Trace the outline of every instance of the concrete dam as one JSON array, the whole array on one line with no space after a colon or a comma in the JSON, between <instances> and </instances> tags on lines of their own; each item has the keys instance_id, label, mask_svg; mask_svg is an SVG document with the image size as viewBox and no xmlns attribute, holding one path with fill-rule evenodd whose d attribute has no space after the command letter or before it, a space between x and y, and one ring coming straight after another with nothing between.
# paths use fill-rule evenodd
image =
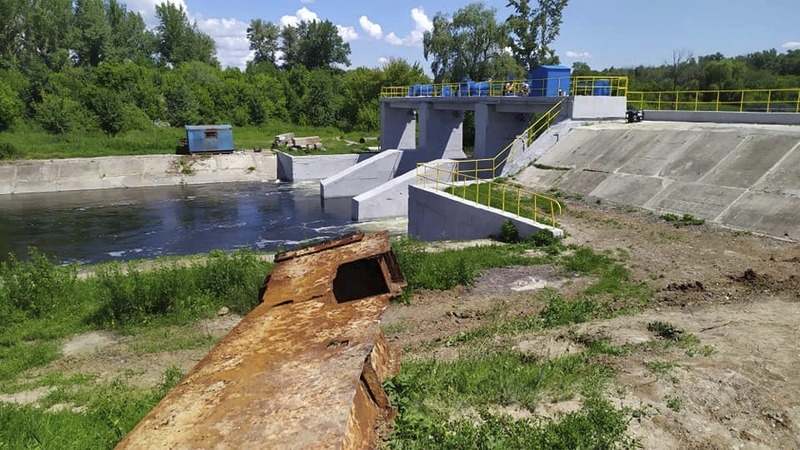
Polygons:
<instances>
[{"instance_id":1,"label":"concrete dam","mask_svg":"<svg viewBox=\"0 0 800 450\"><path fill-rule=\"evenodd\" d=\"M557 143L530 166L516 176L518 181L541 190L557 188L565 192L579 194L665 213L688 214L725 226L793 239L800 239L800 126L659 122L645 122L635 124L608 122L581 126L577 124L561 134Z\"/></svg>"}]
</instances>

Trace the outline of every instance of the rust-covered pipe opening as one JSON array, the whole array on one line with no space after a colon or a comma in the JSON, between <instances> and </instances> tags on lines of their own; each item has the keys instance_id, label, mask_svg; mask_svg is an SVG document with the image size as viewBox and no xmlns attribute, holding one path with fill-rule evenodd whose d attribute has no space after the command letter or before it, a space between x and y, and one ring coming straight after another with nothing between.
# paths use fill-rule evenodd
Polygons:
<instances>
[{"instance_id":1,"label":"rust-covered pipe opening","mask_svg":"<svg viewBox=\"0 0 800 450\"><path fill-rule=\"evenodd\" d=\"M368 235L359 233L275 255L276 264L260 290L261 303L224 338L187 375L119 444L117 448L370 448L376 444L378 426L395 416L383 387L383 382L398 372L400 355L388 346L380 327L380 321L390 299L401 294L405 282L392 250L387 231Z\"/></svg>"}]
</instances>

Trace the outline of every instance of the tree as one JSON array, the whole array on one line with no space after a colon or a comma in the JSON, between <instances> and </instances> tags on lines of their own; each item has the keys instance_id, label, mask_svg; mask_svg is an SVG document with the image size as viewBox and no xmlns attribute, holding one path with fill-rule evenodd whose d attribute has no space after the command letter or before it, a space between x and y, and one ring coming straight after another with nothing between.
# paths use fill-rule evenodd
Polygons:
<instances>
[{"instance_id":1,"label":"tree","mask_svg":"<svg viewBox=\"0 0 800 450\"><path fill-rule=\"evenodd\" d=\"M104 0L76 0L74 21L75 25L72 29L72 49L75 54L75 59L78 64L86 66L96 66L105 58L110 42L111 28L106 20Z\"/></svg>"},{"instance_id":2,"label":"tree","mask_svg":"<svg viewBox=\"0 0 800 450\"><path fill-rule=\"evenodd\" d=\"M530 7L531 0L508 0L507 6L514 8L514 12L509 17L506 22L510 29L510 46L517 61L529 71L540 65L549 64L555 64L559 62L554 50L550 46L560 32L563 9L567 6L568 0L538 0L537 7Z\"/></svg>"},{"instance_id":3,"label":"tree","mask_svg":"<svg viewBox=\"0 0 800 450\"><path fill-rule=\"evenodd\" d=\"M681 87L684 87L683 83L693 77L690 75L693 68L696 68L696 64L693 53L690 49L677 49L673 51L672 63L669 66L669 71L672 84L672 90L677 90Z\"/></svg>"},{"instance_id":4,"label":"tree","mask_svg":"<svg viewBox=\"0 0 800 450\"><path fill-rule=\"evenodd\" d=\"M21 104L12 88L1 79L0 80L0 131L4 130L10 127L14 120L19 117L21 110Z\"/></svg>"},{"instance_id":5,"label":"tree","mask_svg":"<svg viewBox=\"0 0 800 450\"><path fill-rule=\"evenodd\" d=\"M572 66L572 76L585 76L592 75L593 71L587 63L583 62L575 61Z\"/></svg>"},{"instance_id":6,"label":"tree","mask_svg":"<svg viewBox=\"0 0 800 450\"><path fill-rule=\"evenodd\" d=\"M254 51L254 55L253 62L258 63L267 62L275 64L275 58L278 48L278 41L280 34L280 30L278 26L271 22L264 22L260 19L253 19L250 24L247 30L247 36L250 43L249 49Z\"/></svg>"},{"instance_id":7,"label":"tree","mask_svg":"<svg viewBox=\"0 0 800 450\"><path fill-rule=\"evenodd\" d=\"M156 27L158 39L158 49L162 62L174 67L181 63L193 61L198 61L217 66L215 43L211 37L199 31L196 25L189 22L185 11L182 5L178 6L168 2L156 6L156 12L160 24Z\"/></svg>"},{"instance_id":8,"label":"tree","mask_svg":"<svg viewBox=\"0 0 800 450\"><path fill-rule=\"evenodd\" d=\"M284 66L288 68L301 65L310 70L330 67L335 64L350 65L349 56L351 52L350 45L341 38L335 25L331 21L302 21L296 27L286 26L281 32Z\"/></svg>"},{"instance_id":9,"label":"tree","mask_svg":"<svg viewBox=\"0 0 800 450\"><path fill-rule=\"evenodd\" d=\"M445 14L437 13L433 20L433 30L425 32L423 36L424 57L431 60L431 68L436 82L459 80L464 77L481 80L491 77L492 61L502 54L506 39L506 27L496 21L496 9L486 9L482 3L474 3L455 11L451 21Z\"/></svg>"},{"instance_id":10,"label":"tree","mask_svg":"<svg viewBox=\"0 0 800 450\"><path fill-rule=\"evenodd\" d=\"M105 61L133 61L139 64L148 64L152 62L152 55L156 50L156 36L148 30L141 15L134 11L128 11L125 5L120 3L116 0L108 0L106 7L106 19L111 30L110 40L106 54Z\"/></svg>"}]
</instances>

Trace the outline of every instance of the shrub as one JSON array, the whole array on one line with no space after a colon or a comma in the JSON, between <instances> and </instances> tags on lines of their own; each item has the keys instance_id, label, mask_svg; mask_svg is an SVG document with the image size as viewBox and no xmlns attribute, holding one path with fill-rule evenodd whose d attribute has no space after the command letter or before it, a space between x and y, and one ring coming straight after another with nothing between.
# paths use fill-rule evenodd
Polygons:
<instances>
[{"instance_id":1,"label":"shrub","mask_svg":"<svg viewBox=\"0 0 800 450\"><path fill-rule=\"evenodd\" d=\"M62 306L63 302L72 296L77 280L77 272L75 266L56 266L43 254L33 249L29 249L29 261L21 261L14 254L9 255L8 261L0 263L0 311L6 317L12 316L23 317L40 317L50 315Z\"/></svg>"},{"instance_id":2,"label":"shrub","mask_svg":"<svg viewBox=\"0 0 800 450\"><path fill-rule=\"evenodd\" d=\"M5 142L0 142L0 160L20 159L24 156L21 151L16 148L13 144Z\"/></svg>"}]
</instances>

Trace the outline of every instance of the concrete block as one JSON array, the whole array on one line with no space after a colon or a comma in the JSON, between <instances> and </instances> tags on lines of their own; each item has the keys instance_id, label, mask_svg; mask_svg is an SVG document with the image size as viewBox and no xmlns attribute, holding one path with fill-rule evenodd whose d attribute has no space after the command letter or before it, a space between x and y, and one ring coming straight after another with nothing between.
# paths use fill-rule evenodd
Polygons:
<instances>
[{"instance_id":1,"label":"concrete block","mask_svg":"<svg viewBox=\"0 0 800 450\"><path fill-rule=\"evenodd\" d=\"M747 135L740 130L732 130L720 131L706 130L680 154L672 158L661 170L661 176L684 182L696 182L712 169L727 155L741 145Z\"/></svg>"},{"instance_id":2,"label":"concrete block","mask_svg":"<svg viewBox=\"0 0 800 450\"><path fill-rule=\"evenodd\" d=\"M786 113L732 112L688 111L665 111L645 110L645 120L687 122L704 122L728 124L766 124L789 125L800 125L800 114Z\"/></svg>"},{"instance_id":3,"label":"concrete block","mask_svg":"<svg viewBox=\"0 0 800 450\"><path fill-rule=\"evenodd\" d=\"M760 232L775 236L788 237L796 240L800 240L800 197L786 197L779 194L748 192L737 201L719 218L720 222L736 227Z\"/></svg>"},{"instance_id":4,"label":"concrete block","mask_svg":"<svg viewBox=\"0 0 800 450\"><path fill-rule=\"evenodd\" d=\"M724 159L705 176L700 179L700 183L734 187L749 188L761 178L785 155L798 143L798 137L791 135L783 135L757 134L749 134L747 139Z\"/></svg>"},{"instance_id":5,"label":"concrete block","mask_svg":"<svg viewBox=\"0 0 800 450\"><path fill-rule=\"evenodd\" d=\"M516 227L521 236L526 237L547 228L557 236L563 236L562 230L519 217L515 215L474 203L443 192L428 188L409 186L409 216L408 235L424 241L480 239L500 233L503 222L510 220Z\"/></svg>"},{"instance_id":6,"label":"concrete block","mask_svg":"<svg viewBox=\"0 0 800 450\"><path fill-rule=\"evenodd\" d=\"M689 214L712 221L716 219L724 211L746 190L743 189L692 183L674 182L645 206L652 209L666 211L678 214Z\"/></svg>"},{"instance_id":7,"label":"concrete block","mask_svg":"<svg viewBox=\"0 0 800 450\"><path fill-rule=\"evenodd\" d=\"M394 178L404 152L399 150L387 150L374 157L350 167L320 182L320 193L323 198L353 197L379 186Z\"/></svg>"},{"instance_id":8,"label":"concrete block","mask_svg":"<svg viewBox=\"0 0 800 450\"><path fill-rule=\"evenodd\" d=\"M419 181L417 169L407 172L379 186L352 198L352 219L358 221L395 217L404 217L408 215L408 189L409 185L423 184L432 187L436 185L436 171L426 175L426 180ZM446 171L453 171L456 163L447 164L450 160L435 160L430 163ZM439 175L439 182L446 182L450 180L452 174L442 171Z\"/></svg>"},{"instance_id":9,"label":"concrete block","mask_svg":"<svg viewBox=\"0 0 800 450\"><path fill-rule=\"evenodd\" d=\"M642 207L656 195L670 184L671 180L627 174L612 174L596 187L589 195L613 201L618 203Z\"/></svg>"},{"instance_id":10,"label":"concrete block","mask_svg":"<svg viewBox=\"0 0 800 450\"><path fill-rule=\"evenodd\" d=\"M573 96L570 103L569 113L572 119L624 119L627 108L627 101L626 97L608 96Z\"/></svg>"},{"instance_id":11,"label":"concrete block","mask_svg":"<svg viewBox=\"0 0 800 450\"><path fill-rule=\"evenodd\" d=\"M318 155L298 156L292 155L282 152L276 152L278 156L277 167L278 178L283 181L299 182L306 181L316 181L331 177L362 161L366 160L380 153L370 153L335 155Z\"/></svg>"},{"instance_id":12,"label":"concrete block","mask_svg":"<svg viewBox=\"0 0 800 450\"><path fill-rule=\"evenodd\" d=\"M767 174L763 177L753 186L752 190L775 193L800 197L800 142L777 163L769 170Z\"/></svg>"},{"instance_id":13,"label":"concrete block","mask_svg":"<svg viewBox=\"0 0 800 450\"><path fill-rule=\"evenodd\" d=\"M133 156L135 157L110 157L98 158L100 165L100 170L101 177L108 177L129 176L135 174L142 174L144 170L144 165L145 157Z\"/></svg>"},{"instance_id":14,"label":"concrete block","mask_svg":"<svg viewBox=\"0 0 800 450\"><path fill-rule=\"evenodd\" d=\"M4 164L0 166L0 195L13 193L16 179L16 165L12 164Z\"/></svg>"}]
</instances>

